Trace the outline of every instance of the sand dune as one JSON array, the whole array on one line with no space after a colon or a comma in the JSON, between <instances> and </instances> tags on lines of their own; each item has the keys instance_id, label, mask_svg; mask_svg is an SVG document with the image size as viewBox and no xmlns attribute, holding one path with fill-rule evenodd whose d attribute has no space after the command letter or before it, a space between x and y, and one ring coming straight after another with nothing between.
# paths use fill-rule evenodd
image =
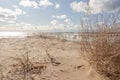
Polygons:
<instances>
[{"instance_id":1,"label":"sand dune","mask_svg":"<svg viewBox=\"0 0 120 80\"><path fill-rule=\"evenodd\" d=\"M84 60L84 59L81 52L80 51L80 45L77 43L63 40L53 39L55 38L37 37L31 37L27 38L4 38L0 39L0 57L1 65L3 65L7 68L5 70L8 71L4 74L7 74L8 73L10 69L7 69L12 67L9 66L14 64L14 61L10 60L9 58L14 56L19 56L26 53L29 53L29 56L33 63L34 62L42 62L47 61L49 62L48 55L47 57L46 51L46 49L50 56L54 58L56 62L60 62L59 63L58 65L53 65L52 63L46 63L46 68L42 74L40 74L40 77L34 77L34 79L29 79L32 80L102 80L99 76L90 66L86 60ZM14 76L13 79L13 80L17 80ZM35 76L34 74L33 76Z\"/></svg>"}]
</instances>

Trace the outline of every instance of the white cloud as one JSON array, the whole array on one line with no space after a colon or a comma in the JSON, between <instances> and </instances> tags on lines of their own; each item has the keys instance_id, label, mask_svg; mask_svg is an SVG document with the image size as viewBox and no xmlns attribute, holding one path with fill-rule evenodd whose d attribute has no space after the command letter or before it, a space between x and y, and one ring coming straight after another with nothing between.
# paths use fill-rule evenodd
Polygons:
<instances>
[{"instance_id":1,"label":"white cloud","mask_svg":"<svg viewBox=\"0 0 120 80\"><path fill-rule=\"evenodd\" d=\"M18 8L17 8L10 14L13 15L18 15L25 14L27 13Z\"/></svg>"},{"instance_id":2,"label":"white cloud","mask_svg":"<svg viewBox=\"0 0 120 80\"><path fill-rule=\"evenodd\" d=\"M60 4L56 3L55 5L55 9L59 9L60 8Z\"/></svg>"},{"instance_id":3,"label":"white cloud","mask_svg":"<svg viewBox=\"0 0 120 80\"><path fill-rule=\"evenodd\" d=\"M14 21L7 21L7 23L13 24L17 22Z\"/></svg>"},{"instance_id":4,"label":"white cloud","mask_svg":"<svg viewBox=\"0 0 120 80\"><path fill-rule=\"evenodd\" d=\"M73 11L78 12L86 12L87 7L88 8L86 3L84 2L77 2L75 1L71 3L70 6L71 7Z\"/></svg>"},{"instance_id":5,"label":"white cloud","mask_svg":"<svg viewBox=\"0 0 120 80\"><path fill-rule=\"evenodd\" d=\"M45 7L52 6L54 4L48 0L40 0L39 5L40 6Z\"/></svg>"},{"instance_id":6,"label":"white cloud","mask_svg":"<svg viewBox=\"0 0 120 80\"><path fill-rule=\"evenodd\" d=\"M61 15L54 16L53 14L52 18L61 19L66 19L67 17L67 15L65 14Z\"/></svg>"},{"instance_id":7,"label":"white cloud","mask_svg":"<svg viewBox=\"0 0 120 80\"><path fill-rule=\"evenodd\" d=\"M118 4L120 4L120 0L90 0L89 2L89 6L92 14L93 13L94 14L104 12L112 12L116 10L119 10L120 9L120 5Z\"/></svg>"},{"instance_id":8,"label":"white cloud","mask_svg":"<svg viewBox=\"0 0 120 80\"><path fill-rule=\"evenodd\" d=\"M83 1L77 2L75 1L70 4L70 8L71 7L73 11L78 12L89 12L93 14L95 14L105 12L112 12L120 10L120 6L119 3L120 5L120 0L90 0L88 6L86 2L81 2Z\"/></svg>"},{"instance_id":9,"label":"white cloud","mask_svg":"<svg viewBox=\"0 0 120 80\"><path fill-rule=\"evenodd\" d=\"M25 14L27 13L21 10L22 9L17 8L13 10L6 8L0 7L0 21L5 22L12 23L14 23L12 22L16 20L18 16Z\"/></svg>"},{"instance_id":10,"label":"white cloud","mask_svg":"<svg viewBox=\"0 0 120 80\"><path fill-rule=\"evenodd\" d=\"M18 6L16 5L12 5L13 8L18 8Z\"/></svg>"},{"instance_id":11,"label":"white cloud","mask_svg":"<svg viewBox=\"0 0 120 80\"><path fill-rule=\"evenodd\" d=\"M61 22L58 23L64 23L70 25L71 23L71 19L65 14L61 14L63 15L55 15L57 16L54 15L51 17L56 19Z\"/></svg>"},{"instance_id":12,"label":"white cloud","mask_svg":"<svg viewBox=\"0 0 120 80\"><path fill-rule=\"evenodd\" d=\"M24 7L29 7L38 8L38 3L34 1L26 0L20 0L22 1L18 4Z\"/></svg>"},{"instance_id":13,"label":"white cloud","mask_svg":"<svg viewBox=\"0 0 120 80\"><path fill-rule=\"evenodd\" d=\"M71 23L71 19L68 18L64 20L65 23L70 24Z\"/></svg>"},{"instance_id":14,"label":"white cloud","mask_svg":"<svg viewBox=\"0 0 120 80\"><path fill-rule=\"evenodd\" d=\"M19 2L19 6L20 5L24 7L31 7L35 8L42 7L54 6L56 8L54 9L59 9L60 8L60 4L56 3L53 3L48 0L41 0L38 2L30 0L22 0ZM15 5L11 6L14 7L18 7Z\"/></svg>"},{"instance_id":15,"label":"white cloud","mask_svg":"<svg viewBox=\"0 0 120 80\"><path fill-rule=\"evenodd\" d=\"M58 21L57 20L53 20L49 23L52 25L57 25L58 23Z\"/></svg>"}]
</instances>

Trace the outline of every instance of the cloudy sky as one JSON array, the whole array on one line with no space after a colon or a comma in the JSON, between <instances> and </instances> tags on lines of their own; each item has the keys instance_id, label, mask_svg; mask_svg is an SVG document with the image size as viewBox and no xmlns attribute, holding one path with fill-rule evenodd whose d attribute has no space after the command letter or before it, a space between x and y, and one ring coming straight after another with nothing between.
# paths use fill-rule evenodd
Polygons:
<instances>
[{"instance_id":1,"label":"cloudy sky","mask_svg":"<svg viewBox=\"0 0 120 80\"><path fill-rule=\"evenodd\" d=\"M90 0L87 2L88 0L0 0L0 29L3 30L33 30L50 31L77 31L80 26L80 19L85 19L83 15L85 14L83 13L88 13L88 12L92 15L96 15L102 13L102 12L111 13L115 11L119 11L120 7L120 0Z\"/></svg>"}]
</instances>

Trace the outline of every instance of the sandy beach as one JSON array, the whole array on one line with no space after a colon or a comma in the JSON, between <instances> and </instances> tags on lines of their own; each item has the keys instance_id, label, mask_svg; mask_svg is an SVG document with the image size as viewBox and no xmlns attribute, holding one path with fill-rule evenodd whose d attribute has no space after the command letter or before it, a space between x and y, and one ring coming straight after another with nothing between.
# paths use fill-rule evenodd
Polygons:
<instances>
[{"instance_id":1,"label":"sandy beach","mask_svg":"<svg viewBox=\"0 0 120 80\"><path fill-rule=\"evenodd\" d=\"M40 73L40 77L37 77L38 74L31 74L31 76L34 76L34 79L30 79L29 77L29 80L102 80L98 78L100 77L99 76L92 68L84 58L82 52L80 52L80 47L79 43L71 42L72 41L61 40L50 37L37 37L31 36L33 37L25 38L1 38L0 41L0 57L1 65L5 66L6 69L4 70L3 71L5 75L10 75L8 74L16 63L17 62L9 58L14 57L20 57L20 56L25 54L28 53L30 60L33 63L45 63L43 64L47 67L42 71L44 72ZM51 62L47 54L55 61ZM14 75L12 80L17 80ZM5 80L7 80L6 78ZM22 80L21 78L20 80Z\"/></svg>"}]
</instances>

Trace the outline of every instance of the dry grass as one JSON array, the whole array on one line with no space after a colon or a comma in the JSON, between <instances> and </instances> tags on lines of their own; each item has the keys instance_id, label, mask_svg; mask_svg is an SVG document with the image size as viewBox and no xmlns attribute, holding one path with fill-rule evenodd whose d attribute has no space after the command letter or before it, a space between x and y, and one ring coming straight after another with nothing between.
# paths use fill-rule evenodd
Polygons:
<instances>
[{"instance_id":1,"label":"dry grass","mask_svg":"<svg viewBox=\"0 0 120 80\"><path fill-rule=\"evenodd\" d=\"M4 65L2 62L0 65L0 80L44 80L46 79L42 77L46 71L48 67L49 63L53 65L51 66L56 66L60 65L60 61L59 63L55 58L50 55L48 50L46 50L46 55L47 61L43 59L43 61L34 61L32 57L30 57L29 52L28 50L27 52L27 48L25 53L21 55L17 55L14 57L10 57L7 59L5 60L10 63L8 63L8 64L4 66Z\"/></svg>"},{"instance_id":2,"label":"dry grass","mask_svg":"<svg viewBox=\"0 0 120 80\"><path fill-rule=\"evenodd\" d=\"M22 57L12 57L10 58L18 63L12 65L12 67L13 67L11 72L12 74L16 74L20 76L20 74L23 78L23 80L27 80L27 77L29 77L33 74L41 74L46 67L46 65L44 65L41 63L32 62L28 55L28 53L25 53L27 54L20 56Z\"/></svg>"},{"instance_id":3,"label":"dry grass","mask_svg":"<svg viewBox=\"0 0 120 80\"><path fill-rule=\"evenodd\" d=\"M109 78L111 80L120 80L120 35L119 31L118 33L116 32L112 33L114 32L110 32L106 31L108 32L100 32L96 34L97 35L93 37L92 40L93 41L87 41L90 36L90 35L85 36L87 37L86 40L85 40L81 43L82 45L82 49L81 47L82 51L83 51L88 54L85 55L89 55L86 57L89 58L89 61L93 68L96 69L97 72L104 76Z\"/></svg>"},{"instance_id":4,"label":"dry grass","mask_svg":"<svg viewBox=\"0 0 120 80\"><path fill-rule=\"evenodd\" d=\"M38 79L42 80L41 79L41 75L45 70L47 66L47 64L45 63L36 62L32 62L32 59L30 59L28 53L25 54L18 57L10 57L8 60L10 61L11 59L13 63L12 63L8 66L4 67L6 66L0 65L0 80L37 80L34 78L39 77Z\"/></svg>"}]
</instances>

